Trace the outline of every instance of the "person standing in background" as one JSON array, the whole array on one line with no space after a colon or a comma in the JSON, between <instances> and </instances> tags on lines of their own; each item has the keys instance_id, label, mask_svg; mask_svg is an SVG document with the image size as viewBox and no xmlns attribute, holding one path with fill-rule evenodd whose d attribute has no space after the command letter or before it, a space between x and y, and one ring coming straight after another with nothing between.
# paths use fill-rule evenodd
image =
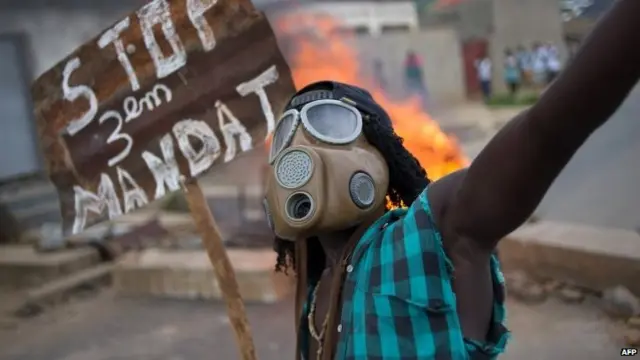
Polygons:
<instances>
[{"instance_id":1,"label":"person standing in background","mask_svg":"<svg viewBox=\"0 0 640 360\"><path fill-rule=\"evenodd\" d=\"M547 66L547 77L546 81L547 85L553 82L559 73L562 66L558 49L551 43L546 44Z\"/></svg>"},{"instance_id":2,"label":"person standing in background","mask_svg":"<svg viewBox=\"0 0 640 360\"><path fill-rule=\"evenodd\" d=\"M375 86L381 90L386 91L387 91L388 84L386 78L384 74L383 62L378 58L376 58L373 63L373 77L375 84Z\"/></svg>"},{"instance_id":3,"label":"person standing in background","mask_svg":"<svg viewBox=\"0 0 640 360\"><path fill-rule=\"evenodd\" d=\"M521 43L517 48L516 53L515 54L521 74L521 84L525 86L530 86L533 84L532 61L532 56L531 52L526 49Z\"/></svg>"},{"instance_id":4,"label":"person standing in background","mask_svg":"<svg viewBox=\"0 0 640 360\"><path fill-rule=\"evenodd\" d=\"M532 66L535 88L540 91L546 86L548 77L547 50L539 43L537 42L533 44L532 51Z\"/></svg>"},{"instance_id":5,"label":"person standing in background","mask_svg":"<svg viewBox=\"0 0 640 360\"><path fill-rule=\"evenodd\" d=\"M521 76L520 71L517 60L511 49L507 48L504 53L505 58L504 63L504 80L507 87L510 95L513 99L515 97L520 87L521 81Z\"/></svg>"},{"instance_id":6,"label":"person standing in background","mask_svg":"<svg viewBox=\"0 0 640 360\"><path fill-rule=\"evenodd\" d=\"M422 68L422 61L414 51L409 50L406 56L404 65L405 71L405 87L410 96L417 96L420 100L422 105L426 110L428 97L427 90L424 80Z\"/></svg>"},{"instance_id":7,"label":"person standing in background","mask_svg":"<svg viewBox=\"0 0 640 360\"><path fill-rule=\"evenodd\" d=\"M475 66L477 70L478 79L480 84L481 89L484 100L487 101L491 98L492 92L492 88L491 84L492 78L492 66L491 61L486 53L484 56L480 58L475 61Z\"/></svg>"}]
</instances>

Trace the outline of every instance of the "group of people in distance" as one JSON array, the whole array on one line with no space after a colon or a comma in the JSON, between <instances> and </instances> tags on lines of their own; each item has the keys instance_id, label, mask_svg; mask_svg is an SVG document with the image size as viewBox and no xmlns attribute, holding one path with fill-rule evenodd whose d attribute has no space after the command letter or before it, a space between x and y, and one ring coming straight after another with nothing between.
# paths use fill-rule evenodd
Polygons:
<instances>
[{"instance_id":1,"label":"group of people in distance","mask_svg":"<svg viewBox=\"0 0 640 360\"><path fill-rule=\"evenodd\" d=\"M556 77L562 68L562 64L559 51L557 47L551 43L543 43L535 42L529 50L523 45L517 46L515 50L508 48L504 50L503 67L503 79L510 95L515 96L522 87L529 87L534 89L540 91L547 87ZM485 99L489 99L493 94L492 84L493 76L493 69L492 62L487 53L475 61L475 64L482 94Z\"/></svg>"}]
</instances>

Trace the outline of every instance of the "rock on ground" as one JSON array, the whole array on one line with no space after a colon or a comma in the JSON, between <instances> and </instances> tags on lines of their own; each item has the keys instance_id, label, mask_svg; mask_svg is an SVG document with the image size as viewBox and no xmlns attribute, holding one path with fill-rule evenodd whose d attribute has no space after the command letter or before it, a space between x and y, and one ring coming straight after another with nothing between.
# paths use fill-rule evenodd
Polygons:
<instances>
[{"instance_id":1,"label":"rock on ground","mask_svg":"<svg viewBox=\"0 0 640 360\"><path fill-rule=\"evenodd\" d=\"M625 339L625 345L635 347L640 346L640 330L636 329L628 329L625 333L624 337Z\"/></svg>"},{"instance_id":2,"label":"rock on ground","mask_svg":"<svg viewBox=\"0 0 640 360\"><path fill-rule=\"evenodd\" d=\"M505 277L507 286L507 294L515 299L527 304L537 304L545 301L548 296L548 291L544 286L533 281L523 272L519 271L505 273Z\"/></svg>"},{"instance_id":3,"label":"rock on ground","mask_svg":"<svg viewBox=\"0 0 640 360\"><path fill-rule=\"evenodd\" d=\"M626 319L640 314L640 300L626 288L621 286L617 286L604 291L602 297L602 304L603 310L611 316L617 318L622 318Z\"/></svg>"}]
</instances>

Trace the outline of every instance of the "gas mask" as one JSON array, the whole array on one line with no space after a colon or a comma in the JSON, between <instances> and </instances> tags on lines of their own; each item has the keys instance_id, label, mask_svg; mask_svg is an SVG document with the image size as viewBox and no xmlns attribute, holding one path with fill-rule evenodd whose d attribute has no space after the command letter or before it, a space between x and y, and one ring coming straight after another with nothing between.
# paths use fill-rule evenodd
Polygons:
<instances>
[{"instance_id":1,"label":"gas mask","mask_svg":"<svg viewBox=\"0 0 640 360\"><path fill-rule=\"evenodd\" d=\"M303 91L291 100L287 109L280 118L273 135L269 157L270 170L268 175L264 205L269 224L278 237L293 241L328 232L347 229L359 224L384 206L389 182L388 166L378 150L368 143L362 132L363 121L373 121L368 113L358 108L360 93L323 90ZM335 86L347 86L337 83L329 83Z\"/></svg>"}]
</instances>

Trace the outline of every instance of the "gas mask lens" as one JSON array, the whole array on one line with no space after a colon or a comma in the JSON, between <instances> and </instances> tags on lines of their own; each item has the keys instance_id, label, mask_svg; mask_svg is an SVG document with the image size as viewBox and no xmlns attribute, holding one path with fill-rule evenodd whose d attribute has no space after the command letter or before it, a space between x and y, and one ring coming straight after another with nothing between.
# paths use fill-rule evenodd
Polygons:
<instances>
[{"instance_id":1,"label":"gas mask lens","mask_svg":"<svg viewBox=\"0 0 640 360\"><path fill-rule=\"evenodd\" d=\"M337 100L320 100L305 104L299 113L296 109L289 110L283 114L275 129L271 146L269 160L272 165L276 158L290 143L294 135L300 119L307 133L315 138L323 142L330 144L346 144L355 140L360 134L362 130L362 117L359 111L354 107Z\"/></svg>"},{"instance_id":2,"label":"gas mask lens","mask_svg":"<svg viewBox=\"0 0 640 360\"><path fill-rule=\"evenodd\" d=\"M275 129L270 150L269 162L272 163L280 152L288 145L295 132L298 115L296 110L289 110L283 114Z\"/></svg>"},{"instance_id":3,"label":"gas mask lens","mask_svg":"<svg viewBox=\"0 0 640 360\"><path fill-rule=\"evenodd\" d=\"M324 142L332 144L344 144L352 142L360 135L362 128L362 120L360 112L357 109L342 102L334 100L321 100L309 104L304 107L301 112L301 116L302 122L306 130L314 137Z\"/></svg>"}]
</instances>

